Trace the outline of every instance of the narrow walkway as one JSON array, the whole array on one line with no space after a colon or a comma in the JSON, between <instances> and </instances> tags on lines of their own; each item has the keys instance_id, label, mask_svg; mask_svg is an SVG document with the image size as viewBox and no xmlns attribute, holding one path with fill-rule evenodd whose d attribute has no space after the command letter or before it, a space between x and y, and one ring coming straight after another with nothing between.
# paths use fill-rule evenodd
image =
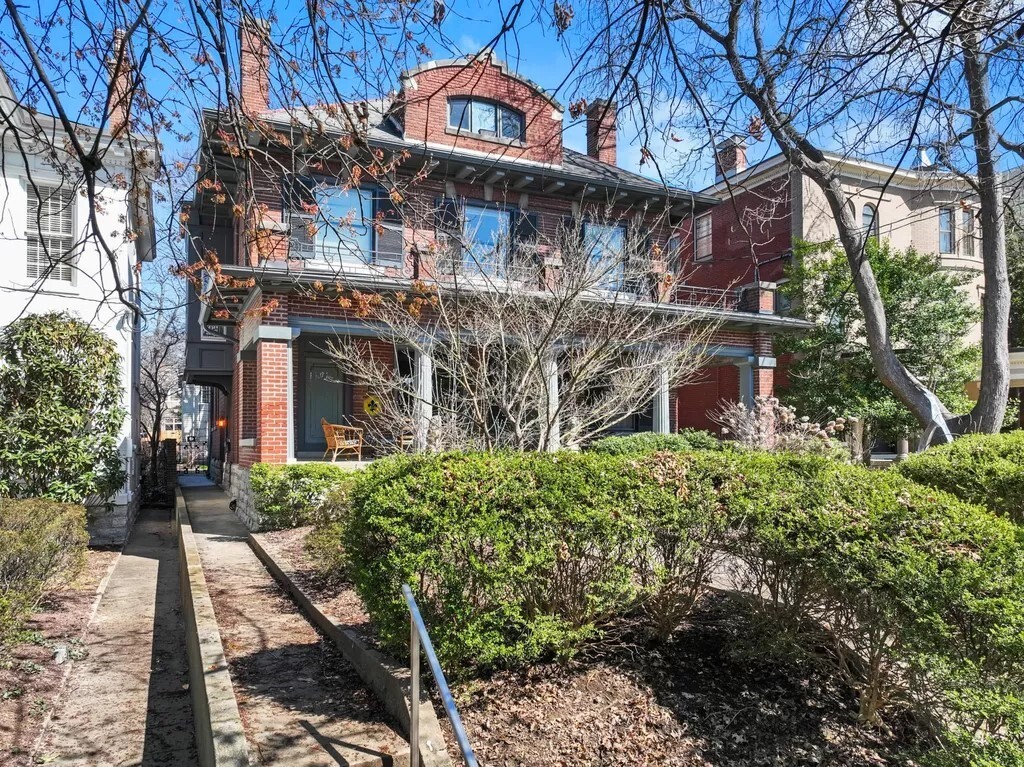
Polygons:
<instances>
[{"instance_id":1,"label":"narrow walkway","mask_svg":"<svg viewBox=\"0 0 1024 767\"><path fill-rule=\"evenodd\" d=\"M87 657L75 662L61 703L44 736L37 758L44 763L95 767L175 765L186 767L197 764L180 605L178 552L169 509L143 509L113 573L86 638Z\"/></svg>"},{"instance_id":2,"label":"narrow walkway","mask_svg":"<svg viewBox=\"0 0 1024 767\"><path fill-rule=\"evenodd\" d=\"M191 476L182 485L246 733L252 763L293 767L400 765L408 764L408 748L375 698L333 644L319 636L247 546L247 531L229 507L227 497L218 487Z\"/></svg>"}]
</instances>

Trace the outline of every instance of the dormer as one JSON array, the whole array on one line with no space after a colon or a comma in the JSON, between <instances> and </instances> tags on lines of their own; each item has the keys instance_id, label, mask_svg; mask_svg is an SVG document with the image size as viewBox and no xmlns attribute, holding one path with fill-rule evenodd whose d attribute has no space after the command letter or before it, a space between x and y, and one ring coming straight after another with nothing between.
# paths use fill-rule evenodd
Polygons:
<instances>
[{"instance_id":1,"label":"dormer","mask_svg":"<svg viewBox=\"0 0 1024 767\"><path fill-rule=\"evenodd\" d=\"M562 165L563 107L540 87L510 70L506 64L488 52L469 58L428 62L402 74L400 92L395 103L396 116L403 128L405 139L440 148L449 147L460 151L502 156L504 160L521 160L553 166Z\"/></svg>"}]
</instances>

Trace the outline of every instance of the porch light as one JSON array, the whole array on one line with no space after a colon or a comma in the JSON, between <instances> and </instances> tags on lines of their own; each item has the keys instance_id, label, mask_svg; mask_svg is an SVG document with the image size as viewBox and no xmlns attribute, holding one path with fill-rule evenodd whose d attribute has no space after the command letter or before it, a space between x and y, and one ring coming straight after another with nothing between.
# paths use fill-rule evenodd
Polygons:
<instances>
[{"instance_id":1,"label":"porch light","mask_svg":"<svg viewBox=\"0 0 1024 767\"><path fill-rule=\"evenodd\" d=\"M218 418L216 421L216 426L221 429L226 428L227 424L227 418Z\"/></svg>"}]
</instances>

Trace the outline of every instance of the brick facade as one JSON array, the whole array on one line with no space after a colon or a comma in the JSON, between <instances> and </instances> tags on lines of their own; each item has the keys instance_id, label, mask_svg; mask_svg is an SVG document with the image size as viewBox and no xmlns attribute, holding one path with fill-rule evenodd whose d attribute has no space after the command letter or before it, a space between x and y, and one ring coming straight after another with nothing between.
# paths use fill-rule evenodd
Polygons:
<instances>
[{"instance_id":1,"label":"brick facade","mask_svg":"<svg viewBox=\"0 0 1024 767\"><path fill-rule=\"evenodd\" d=\"M563 108L540 89L489 55L471 62L437 62L405 73L388 113L401 129L401 139L460 152L465 164L414 176L421 166L399 167L392 179L404 192L394 204L400 208L404 260L378 268L380 276L398 280L436 278L434 253L439 198L472 201L530 214L541 244L542 280L557 280L560 261L557 245L569 218L579 221L609 215L625 222L627 236L642 235L650 253L651 286L671 284L660 279L674 270L673 237L681 237L686 254L689 223L680 223L680 211L697 205L688 191L674 197L638 176L625 180L650 186L624 192L616 175L616 105L597 100L588 105L588 151L594 182L575 186L542 175L566 164L570 157L562 144ZM223 481L244 484L248 467L257 462L282 463L310 456L320 400L307 400L305 372L330 363L323 346L337 337L359 337L359 348L378 359L397 360L396 349L363 329L366 320L336 298L343 276L327 273L319 285L317 264L292 257L284 188L292 158L286 148L270 148L277 171L250 174L251 190L239 216L223 201L208 203L210 226L231 226L230 236L205 238L224 266L255 267L253 284L231 299L235 321L230 330L233 363L229 393L214 396L211 464ZM740 292L738 286L756 282L740 241L719 209L713 209L716 243L725 235L729 251L717 251L709 264L680 259L685 283L664 292L660 298L693 304L688 288L727 288L711 304L730 313L713 339L721 365L707 368L699 382L669 388L668 428L715 428L709 414L723 401L740 397L742 374L755 395L772 391L772 333L758 328L775 309L769 274ZM509 140L455 131L448 124L448 99L466 97L511 106L524 116L524 140ZM249 114L267 113L270 90L267 78L265 27L257 24L241 31L242 104ZM342 390L348 422L367 425L365 386L351 383ZM472 166L497 160L518 165L508 172L477 172ZM773 218L769 230L782 248L783 227ZM329 176L334 169L320 165L317 171Z\"/></svg>"}]
</instances>

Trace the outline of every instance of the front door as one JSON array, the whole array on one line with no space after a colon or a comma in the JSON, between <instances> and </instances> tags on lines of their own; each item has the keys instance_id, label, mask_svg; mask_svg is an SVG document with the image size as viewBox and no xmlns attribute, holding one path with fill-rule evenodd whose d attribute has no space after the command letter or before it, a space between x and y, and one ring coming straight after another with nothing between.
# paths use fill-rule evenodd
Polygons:
<instances>
[{"instance_id":1,"label":"front door","mask_svg":"<svg viewBox=\"0 0 1024 767\"><path fill-rule=\"evenodd\" d=\"M300 431L300 451L322 451L327 448L321 424L321 417L334 424L349 422L351 398L350 389L337 365L326 357L306 355L303 366L303 425Z\"/></svg>"}]
</instances>

